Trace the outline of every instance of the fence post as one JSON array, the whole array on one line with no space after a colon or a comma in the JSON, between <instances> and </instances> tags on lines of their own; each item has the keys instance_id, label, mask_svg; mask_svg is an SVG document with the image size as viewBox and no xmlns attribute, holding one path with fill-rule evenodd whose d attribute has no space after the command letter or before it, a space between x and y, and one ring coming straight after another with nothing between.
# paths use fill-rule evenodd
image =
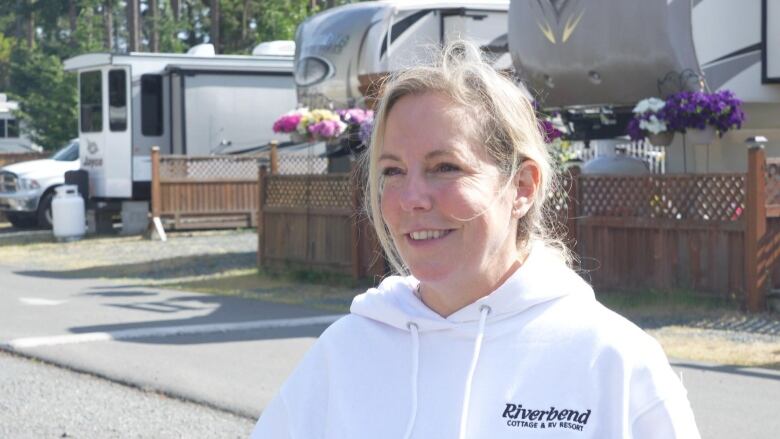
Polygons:
<instances>
[{"instance_id":1,"label":"fence post","mask_svg":"<svg viewBox=\"0 0 780 439\"><path fill-rule=\"evenodd\" d=\"M570 181L570 185L567 189L567 215L566 222L567 232L566 243L572 252L576 254L576 247L578 235L577 227L577 223L579 200L579 179L581 172L580 166L573 166L568 169Z\"/></svg>"},{"instance_id":2,"label":"fence post","mask_svg":"<svg viewBox=\"0 0 780 439\"><path fill-rule=\"evenodd\" d=\"M270 169L271 175L278 175L279 173L278 145L278 141L272 140L270 143Z\"/></svg>"},{"instance_id":3,"label":"fence post","mask_svg":"<svg viewBox=\"0 0 780 439\"><path fill-rule=\"evenodd\" d=\"M152 204L151 209L153 218L160 217L161 209L161 199L160 164L160 150L158 146L153 146L151 154L152 174L152 189L151 187Z\"/></svg>"},{"instance_id":4,"label":"fence post","mask_svg":"<svg viewBox=\"0 0 780 439\"><path fill-rule=\"evenodd\" d=\"M351 198L351 213L350 218L352 245L351 246L351 257L352 267L351 271L353 280L358 280L361 274L360 257L360 235L359 228L361 188L360 187L360 179L358 175L359 169L357 162L353 161L350 166Z\"/></svg>"},{"instance_id":5,"label":"fence post","mask_svg":"<svg viewBox=\"0 0 780 439\"><path fill-rule=\"evenodd\" d=\"M763 146L751 146L748 153L748 168L746 185L745 228L745 266L746 304L749 312L761 312L764 307L766 277L759 272L759 256L760 242L765 234L766 230L765 157Z\"/></svg>"},{"instance_id":6,"label":"fence post","mask_svg":"<svg viewBox=\"0 0 780 439\"><path fill-rule=\"evenodd\" d=\"M264 260L264 249L265 245L264 240L264 213L263 213L266 194L266 183L267 169L265 165L260 165L258 173L258 194L257 230L258 238L257 261L258 268L261 268Z\"/></svg>"}]
</instances>

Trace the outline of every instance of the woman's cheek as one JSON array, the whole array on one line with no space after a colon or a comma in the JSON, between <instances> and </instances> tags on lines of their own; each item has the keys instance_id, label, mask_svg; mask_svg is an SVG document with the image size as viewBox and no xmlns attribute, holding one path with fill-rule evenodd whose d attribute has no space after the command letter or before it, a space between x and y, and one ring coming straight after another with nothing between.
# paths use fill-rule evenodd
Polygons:
<instances>
[{"instance_id":1,"label":"woman's cheek","mask_svg":"<svg viewBox=\"0 0 780 439\"><path fill-rule=\"evenodd\" d=\"M400 206L399 205L398 191L386 185L382 192L380 202L380 206L383 219L392 232L395 228L395 224Z\"/></svg>"}]
</instances>

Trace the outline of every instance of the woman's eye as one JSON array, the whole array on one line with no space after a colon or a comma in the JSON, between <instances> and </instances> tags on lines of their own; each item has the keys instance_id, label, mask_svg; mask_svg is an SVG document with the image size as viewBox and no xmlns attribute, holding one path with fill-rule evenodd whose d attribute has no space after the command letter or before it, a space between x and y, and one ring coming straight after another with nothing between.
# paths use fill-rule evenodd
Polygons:
<instances>
[{"instance_id":1,"label":"woman's eye","mask_svg":"<svg viewBox=\"0 0 780 439\"><path fill-rule=\"evenodd\" d=\"M460 171L460 167L457 166L449 163L444 163L436 165L435 170L435 171L440 172L451 172Z\"/></svg>"},{"instance_id":2,"label":"woman's eye","mask_svg":"<svg viewBox=\"0 0 780 439\"><path fill-rule=\"evenodd\" d=\"M383 177L388 177L398 175L402 174L400 168L394 167L388 167L383 169L382 169L381 173Z\"/></svg>"}]
</instances>

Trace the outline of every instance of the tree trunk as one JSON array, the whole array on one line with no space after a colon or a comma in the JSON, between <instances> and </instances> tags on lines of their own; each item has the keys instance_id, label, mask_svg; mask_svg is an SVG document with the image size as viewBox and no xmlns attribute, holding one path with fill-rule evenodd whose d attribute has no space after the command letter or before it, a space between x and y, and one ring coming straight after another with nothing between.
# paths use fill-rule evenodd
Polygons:
<instances>
[{"instance_id":1,"label":"tree trunk","mask_svg":"<svg viewBox=\"0 0 780 439\"><path fill-rule=\"evenodd\" d=\"M26 18L26 35L27 47L31 49L35 47L35 21L34 16L31 10Z\"/></svg>"},{"instance_id":2,"label":"tree trunk","mask_svg":"<svg viewBox=\"0 0 780 439\"><path fill-rule=\"evenodd\" d=\"M70 45L74 47L77 45L76 35L77 27L77 19L78 15L77 8L77 0L68 0L68 13L70 34L69 35Z\"/></svg>"},{"instance_id":3,"label":"tree trunk","mask_svg":"<svg viewBox=\"0 0 780 439\"><path fill-rule=\"evenodd\" d=\"M148 5L150 12L151 23L150 30L150 51L155 53L159 52L159 13L158 4L157 0L148 0Z\"/></svg>"},{"instance_id":4,"label":"tree trunk","mask_svg":"<svg viewBox=\"0 0 780 439\"><path fill-rule=\"evenodd\" d=\"M220 21L219 0L211 0L210 11L211 25L211 29L210 35L211 43L214 45L215 53L221 53L220 46Z\"/></svg>"},{"instance_id":5,"label":"tree trunk","mask_svg":"<svg viewBox=\"0 0 780 439\"><path fill-rule=\"evenodd\" d=\"M127 14L128 42L128 51L131 52L140 50L140 41L139 32L140 28L139 23L139 4L138 0L126 0Z\"/></svg>"},{"instance_id":6,"label":"tree trunk","mask_svg":"<svg viewBox=\"0 0 780 439\"><path fill-rule=\"evenodd\" d=\"M242 14L241 27L242 25L241 36L241 42L243 43L247 40L248 34L248 24L251 2L251 0L245 0L243 9Z\"/></svg>"},{"instance_id":7,"label":"tree trunk","mask_svg":"<svg viewBox=\"0 0 780 439\"><path fill-rule=\"evenodd\" d=\"M174 20L178 22L180 18L180 1L178 0L170 0L172 10L173 14Z\"/></svg>"},{"instance_id":8,"label":"tree trunk","mask_svg":"<svg viewBox=\"0 0 780 439\"><path fill-rule=\"evenodd\" d=\"M104 47L107 51L112 52L113 50L113 10L112 6L113 0L105 0L103 6L104 34Z\"/></svg>"}]
</instances>

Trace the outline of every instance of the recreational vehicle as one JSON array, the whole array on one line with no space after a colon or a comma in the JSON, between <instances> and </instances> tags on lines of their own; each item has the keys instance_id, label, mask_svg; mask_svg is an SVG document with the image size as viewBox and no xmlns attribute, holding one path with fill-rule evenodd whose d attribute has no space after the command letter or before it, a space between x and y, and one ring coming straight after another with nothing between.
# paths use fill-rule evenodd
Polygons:
<instances>
[{"instance_id":1,"label":"recreational vehicle","mask_svg":"<svg viewBox=\"0 0 780 439\"><path fill-rule=\"evenodd\" d=\"M624 134L631 109L639 100L650 97L664 97L682 90L731 90L743 101L747 119L742 129L732 131L708 144L694 145L682 135L676 135L674 142L667 150L667 170L673 172L744 172L746 168L745 139L759 134L768 138L768 155L780 156L780 3L769 0L732 1L724 0L670 0L540 1L512 0L509 11L508 42L513 63L517 71L545 107L559 109L574 129L574 136L583 140L611 138Z\"/></svg>"},{"instance_id":2,"label":"recreational vehicle","mask_svg":"<svg viewBox=\"0 0 780 439\"><path fill-rule=\"evenodd\" d=\"M356 3L330 9L309 18L299 25L296 35L295 76L299 102L305 106L316 107L328 106L343 107L360 105L372 81L388 72L429 59L432 49L452 39L464 38L475 42L494 55L494 65L500 69L512 67L506 46L508 1L490 0L468 1L424 1L391 0Z\"/></svg>"},{"instance_id":3,"label":"recreational vehicle","mask_svg":"<svg viewBox=\"0 0 780 439\"><path fill-rule=\"evenodd\" d=\"M162 154L193 155L207 155L265 144L273 139L272 124L278 115L296 106L292 52L271 54L257 49L252 56L215 55L211 45L200 45L183 54L132 53L126 54L99 53L80 55L65 61L65 70L78 73L79 101L79 130L81 169L88 173L90 198L107 200L149 199L151 174L150 155L153 146L159 146Z\"/></svg>"},{"instance_id":4,"label":"recreational vehicle","mask_svg":"<svg viewBox=\"0 0 780 439\"><path fill-rule=\"evenodd\" d=\"M6 94L0 92L0 154L5 153L17 153L36 152L40 150L30 139L26 137L20 128L19 120L14 116L13 112L19 108L19 103L8 99Z\"/></svg>"}]
</instances>

